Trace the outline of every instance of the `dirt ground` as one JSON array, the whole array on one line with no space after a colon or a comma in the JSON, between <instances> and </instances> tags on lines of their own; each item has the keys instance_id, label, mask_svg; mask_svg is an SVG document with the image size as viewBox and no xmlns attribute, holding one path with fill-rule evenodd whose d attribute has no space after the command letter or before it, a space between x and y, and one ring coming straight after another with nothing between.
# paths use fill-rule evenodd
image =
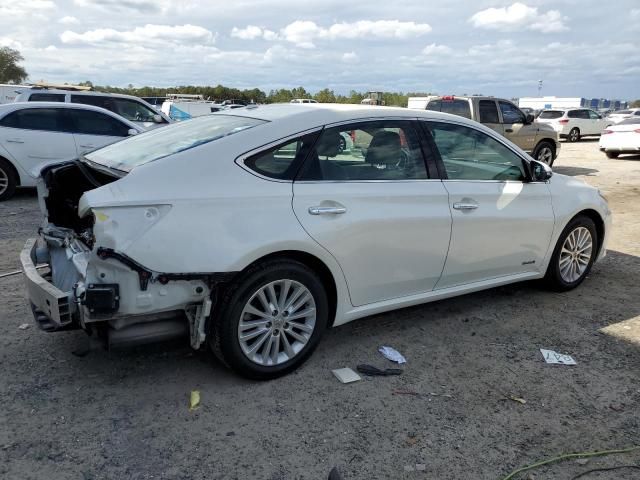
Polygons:
<instances>
[{"instance_id":1,"label":"dirt ground","mask_svg":"<svg viewBox=\"0 0 640 480\"><path fill-rule=\"evenodd\" d=\"M109 352L96 349L83 358L71 353L86 346L87 338L81 331L49 334L37 330L26 307L21 276L0 279L0 479L326 479L332 467L337 466L345 479L502 479L515 468L565 453L604 450L640 444L640 156L609 160L597 150L597 141L564 144L554 171L582 178L606 192L615 216L608 254L579 289L563 294L548 293L532 283L509 286L369 318L328 331L312 359L291 376L265 383L250 382L233 375L205 353L194 353L182 342ZM35 233L39 221L35 191L24 191L11 201L0 203L0 273L15 269L23 242ZM380 345L393 345L409 359L402 375L342 385L332 376L331 369L363 363L392 367L377 351ZM582 462L572 460L539 468L515 478L570 479L588 469L640 463L640 450ZM576 358L577 366L547 365L540 356L540 347L567 353ZM589 474L582 479L640 479L640 470L624 469ZM196 412L187 410L190 390L201 391L202 405ZM512 400L510 396L526 399L526 405Z\"/></svg>"}]
</instances>

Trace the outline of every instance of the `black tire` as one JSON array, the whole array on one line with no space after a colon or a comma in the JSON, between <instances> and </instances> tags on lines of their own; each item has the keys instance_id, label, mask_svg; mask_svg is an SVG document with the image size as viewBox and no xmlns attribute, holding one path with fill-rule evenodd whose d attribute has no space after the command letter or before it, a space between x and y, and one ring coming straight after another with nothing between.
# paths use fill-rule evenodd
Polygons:
<instances>
[{"instance_id":1,"label":"black tire","mask_svg":"<svg viewBox=\"0 0 640 480\"><path fill-rule=\"evenodd\" d=\"M259 380L273 379L291 372L302 364L313 352L328 324L329 308L328 298L324 287L318 276L307 266L294 260L274 259L254 266L242 274L227 287L214 316L210 330L209 343L214 355L227 366L243 377ZM280 364L267 366L256 363L246 356L242 350L238 336L238 327L245 305L260 288L272 282L285 279L293 280L303 285L312 295L316 310L315 327L306 344L294 357Z\"/></svg>"},{"instance_id":2,"label":"black tire","mask_svg":"<svg viewBox=\"0 0 640 480\"><path fill-rule=\"evenodd\" d=\"M606 153L605 151L607 158L611 159L615 159L619 157L619 152L612 152L607 151Z\"/></svg>"},{"instance_id":3,"label":"black tire","mask_svg":"<svg viewBox=\"0 0 640 480\"><path fill-rule=\"evenodd\" d=\"M1 158L0 159L0 201L8 200L10 198L14 195L18 182L18 179L12 165L7 161Z\"/></svg>"},{"instance_id":4,"label":"black tire","mask_svg":"<svg viewBox=\"0 0 640 480\"><path fill-rule=\"evenodd\" d=\"M577 142L581 139L580 131L577 127L573 127L570 131L566 139L570 142Z\"/></svg>"},{"instance_id":5,"label":"black tire","mask_svg":"<svg viewBox=\"0 0 640 480\"><path fill-rule=\"evenodd\" d=\"M546 286L550 289L556 291L566 291L575 288L582 283L590 271L597 255L599 242L596 226L592 219L584 215L578 215L568 223L562 232L559 238L551 258L544 280ZM560 257L562 248L567 238L572 232L581 227L586 228L591 235L592 245L589 262L583 273L575 281L567 281L560 272Z\"/></svg>"},{"instance_id":6,"label":"black tire","mask_svg":"<svg viewBox=\"0 0 640 480\"><path fill-rule=\"evenodd\" d=\"M534 159L546 163L550 166L552 166L554 162L556 155L555 145L549 141L543 140L536 147L532 155ZM547 158L548 160L543 159ZM550 157L548 156L550 153Z\"/></svg>"}]
</instances>

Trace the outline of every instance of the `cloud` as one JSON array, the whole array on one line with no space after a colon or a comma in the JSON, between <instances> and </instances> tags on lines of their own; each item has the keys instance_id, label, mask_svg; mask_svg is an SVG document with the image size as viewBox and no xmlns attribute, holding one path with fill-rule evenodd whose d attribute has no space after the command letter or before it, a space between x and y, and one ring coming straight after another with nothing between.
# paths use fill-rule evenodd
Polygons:
<instances>
[{"instance_id":1,"label":"cloud","mask_svg":"<svg viewBox=\"0 0 640 480\"><path fill-rule=\"evenodd\" d=\"M375 21L363 20L350 23L345 22L333 24L327 28L320 27L314 21L302 20L297 20L284 27L281 31L281 37L287 41L303 48L315 48L314 40L321 39L335 40L340 39L355 39L360 38L369 39L373 38L392 39L405 39L417 37L427 34L432 30L431 26L425 23L405 22L394 20L379 20Z\"/></svg>"},{"instance_id":2,"label":"cloud","mask_svg":"<svg viewBox=\"0 0 640 480\"><path fill-rule=\"evenodd\" d=\"M241 29L234 26L231 32L231 37L238 38L244 40L251 40L262 37L266 40L276 40L279 36L273 31L256 26L252 25L248 25L247 27Z\"/></svg>"},{"instance_id":3,"label":"cloud","mask_svg":"<svg viewBox=\"0 0 640 480\"><path fill-rule=\"evenodd\" d=\"M74 4L75 4L81 7L94 7L109 11L116 10L128 10L137 11L143 13L153 13L165 11L170 7L170 1L166 0L74 0Z\"/></svg>"},{"instance_id":4,"label":"cloud","mask_svg":"<svg viewBox=\"0 0 640 480\"><path fill-rule=\"evenodd\" d=\"M123 44L135 46L140 45L159 45L163 43L168 43L182 45L191 45L214 44L217 35L202 27L188 24L172 26L148 24L142 27L137 27L129 31L121 31L109 28L92 30L81 33L70 31L63 32L60 36L62 43L70 45L91 45L102 46L106 43L111 44Z\"/></svg>"},{"instance_id":5,"label":"cloud","mask_svg":"<svg viewBox=\"0 0 640 480\"><path fill-rule=\"evenodd\" d=\"M433 43L426 46L422 51L423 54L428 56L437 55L444 55L452 53L453 51L451 48L445 45L440 45Z\"/></svg>"},{"instance_id":6,"label":"cloud","mask_svg":"<svg viewBox=\"0 0 640 480\"><path fill-rule=\"evenodd\" d=\"M68 25L76 24L80 23L78 19L76 17L72 16L64 16L57 21L61 24Z\"/></svg>"},{"instance_id":7,"label":"cloud","mask_svg":"<svg viewBox=\"0 0 640 480\"><path fill-rule=\"evenodd\" d=\"M358 61L359 59L358 55L354 52L353 51L351 52L347 52L342 55L342 61L346 63L354 63Z\"/></svg>"},{"instance_id":8,"label":"cloud","mask_svg":"<svg viewBox=\"0 0 640 480\"><path fill-rule=\"evenodd\" d=\"M523 29L527 29L546 33L563 31L568 29L564 23L567 19L558 10L550 10L545 13L538 13L537 7L530 7L517 1L508 7L490 8L475 13L469 20L476 28L490 29L502 31L513 31Z\"/></svg>"},{"instance_id":9,"label":"cloud","mask_svg":"<svg viewBox=\"0 0 640 480\"><path fill-rule=\"evenodd\" d=\"M3 0L0 3L0 16L32 14L34 12L38 12L42 10L47 10L55 8L56 4L51 0Z\"/></svg>"}]
</instances>

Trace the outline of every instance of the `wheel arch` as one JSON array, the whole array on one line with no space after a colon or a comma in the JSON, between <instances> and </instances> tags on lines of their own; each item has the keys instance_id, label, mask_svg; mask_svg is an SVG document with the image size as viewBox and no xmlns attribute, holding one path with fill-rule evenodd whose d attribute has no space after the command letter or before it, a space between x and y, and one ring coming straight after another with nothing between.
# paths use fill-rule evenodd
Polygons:
<instances>
[{"instance_id":1,"label":"wheel arch","mask_svg":"<svg viewBox=\"0 0 640 480\"><path fill-rule=\"evenodd\" d=\"M318 274L327 294L329 302L329 320L328 325L333 326L336 317L338 297L337 296L337 284L332 272L325 262L313 254L299 250L282 250L267 254L255 260L236 275L241 275L246 271L261 263L272 260L292 260L300 262Z\"/></svg>"},{"instance_id":2,"label":"wheel arch","mask_svg":"<svg viewBox=\"0 0 640 480\"><path fill-rule=\"evenodd\" d=\"M604 220L600 214L596 210L592 209L586 209L579 212L571 218L567 224L577 217L580 216L585 216L591 219L594 223L596 227L597 237L597 247L596 260L600 254L601 248L604 242L605 230L605 224Z\"/></svg>"}]
</instances>

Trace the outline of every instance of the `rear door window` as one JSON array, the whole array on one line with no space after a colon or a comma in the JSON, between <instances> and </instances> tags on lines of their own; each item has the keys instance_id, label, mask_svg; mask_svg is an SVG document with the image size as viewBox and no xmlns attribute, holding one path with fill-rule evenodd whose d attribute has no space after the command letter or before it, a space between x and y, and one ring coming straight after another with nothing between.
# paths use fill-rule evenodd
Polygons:
<instances>
[{"instance_id":1,"label":"rear door window","mask_svg":"<svg viewBox=\"0 0 640 480\"><path fill-rule=\"evenodd\" d=\"M496 103L494 100L479 100L479 114L481 123L499 123L499 118Z\"/></svg>"},{"instance_id":2,"label":"rear door window","mask_svg":"<svg viewBox=\"0 0 640 480\"><path fill-rule=\"evenodd\" d=\"M468 100L461 99L447 100L443 99L441 105L441 112L452 114L460 116L471 119L471 115L470 104Z\"/></svg>"},{"instance_id":3,"label":"rear door window","mask_svg":"<svg viewBox=\"0 0 640 480\"><path fill-rule=\"evenodd\" d=\"M9 114L0 121L0 126L23 129L34 130L58 132L64 132L69 131L68 125L64 109L48 108L29 108L15 111Z\"/></svg>"},{"instance_id":4,"label":"rear door window","mask_svg":"<svg viewBox=\"0 0 640 480\"><path fill-rule=\"evenodd\" d=\"M110 116L102 113L88 110L83 110L79 109L69 109L68 113L72 121L73 129L74 133L90 135L114 136L123 137L128 136L129 126Z\"/></svg>"}]
</instances>

